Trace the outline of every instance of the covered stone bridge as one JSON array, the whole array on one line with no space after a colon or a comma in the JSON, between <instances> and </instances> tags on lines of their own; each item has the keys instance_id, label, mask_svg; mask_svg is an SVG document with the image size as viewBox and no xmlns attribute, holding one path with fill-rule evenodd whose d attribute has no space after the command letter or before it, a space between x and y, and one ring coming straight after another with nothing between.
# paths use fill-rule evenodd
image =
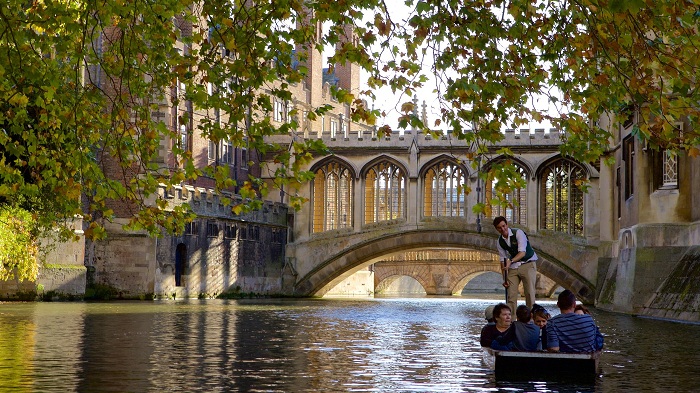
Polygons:
<instances>
[{"instance_id":1,"label":"covered stone bridge","mask_svg":"<svg viewBox=\"0 0 700 393\"><path fill-rule=\"evenodd\" d=\"M289 295L300 296L322 296L336 285L355 272L369 265L406 252L430 249L451 249L496 252L496 234L448 228L437 224L434 228L403 228L390 231L374 231L337 233L290 244L287 250L288 259L284 287ZM538 271L561 286L575 292L583 303L594 303L597 269L597 248L587 245L584 239L576 239L557 233L529 233L532 245L539 256ZM435 294L452 294L461 283L457 281L436 290ZM453 269L463 269L463 272L453 272L463 280L471 279L469 269L456 267ZM426 269L421 283L435 282ZM412 261L403 261L407 267ZM496 265L492 271L498 271Z\"/></svg>"}]
</instances>

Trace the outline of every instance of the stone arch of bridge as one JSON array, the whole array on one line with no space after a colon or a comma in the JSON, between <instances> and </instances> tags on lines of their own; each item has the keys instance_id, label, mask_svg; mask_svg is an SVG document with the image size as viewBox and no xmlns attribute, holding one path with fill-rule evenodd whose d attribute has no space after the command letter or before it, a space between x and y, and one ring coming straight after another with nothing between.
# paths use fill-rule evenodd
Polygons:
<instances>
[{"instance_id":1,"label":"stone arch of bridge","mask_svg":"<svg viewBox=\"0 0 700 393\"><path fill-rule=\"evenodd\" d=\"M560 284L555 282L550 287L545 289L544 292L544 296L548 298L550 298L554 293L560 286Z\"/></svg>"},{"instance_id":2,"label":"stone arch of bridge","mask_svg":"<svg viewBox=\"0 0 700 393\"><path fill-rule=\"evenodd\" d=\"M350 243L351 245L325 258L306 274L297 278L294 288L294 296L322 296L351 274L390 255L401 252L433 248L471 249L495 253L495 239L492 234L485 234L468 231L450 230L428 230L416 229L397 233L386 234L372 238ZM534 246L539 257L538 272L548 277L560 286L572 290L583 303L594 303L595 288L593 284L566 264ZM477 272L464 272L463 279Z\"/></svg>"},{"instance_id":3,"label":"stone arch of bridge","mask_svg":"<svg viewBox=\"0 0 700 393\"><path fill-rule=\"evenodd\" d=\"M461 294L464 288L470 281L479 276L487 272L493 272L501 274L500 266L493 264L489 268L478 270L480 269L473 269L466 271L464 275L455 283L452 294L457 295Z\"/></svg>"},{"instance_id":4,"label":"stone arch of bridge","mask_svg":"<svg viewBox=\"0 0 700 393\"><path fill-rule=\"evenodd\" d=\"M393 282L401 277L406 276L410 277L414 279L420 284L423 289L427 293L428 284L426 281L424 276L415 273L411 271L409 266L404 266L405 269L399 270L391 269L391 272L387 272L378 277L376 273L374 278L375 286L374 293L380 293L390 286Z\"/></svg>"},{"instance_id":5,"label":"stone arch of bridge","mask_svg":"<svg viewBox=\"0 0 700 393\"><path fill-rule=\"evenodd\" d=\"M379 293L396 279L402 276L408 276L418 281L426 292L430 294L431 285L426 278L430 276L429 266L422 265L416 267L412 262L399 265L395 265L388 268L379 269L375 270L374 283L375 281L375 293ZM471 266L457 265L449 266L450 275L455 278L451 284L449 292L453 295L460 295L462 291L469 281L484 273L489 272L501 273L500 267L494 263L488 264L478 264L478 266Z\"/></svg>"}]
</instances>

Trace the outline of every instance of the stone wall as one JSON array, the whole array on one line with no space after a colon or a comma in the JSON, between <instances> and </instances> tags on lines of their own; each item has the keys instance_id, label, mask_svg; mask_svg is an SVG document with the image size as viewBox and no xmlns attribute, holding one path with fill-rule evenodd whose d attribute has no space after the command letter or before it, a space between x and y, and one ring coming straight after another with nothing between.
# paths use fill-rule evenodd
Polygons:
<instances>
[{"instance_id":1,"label":"stone wall","mask_svg":"<svg viewBox=\"0 0 700 393\"><path fill-rule=\"evenodd\" d=\"M600 262L601 270L597 306L612 311L678 320L700 321L700 242L700 223L688 224L656 224L638 225L629 229L622 231L617 253L613 254L611 249L606 250L610 255L603 255Z\"/></svg>"},{"instance_id":2,"label":"stone wall","mask_svg":"<svg viewBox=\"0 0 700 393\"><path fill-rule=\"evenodd\" d=\"M652 295L651 299L641 312L642 315L666 319L694 321L700 320L700 245L689 248L663 284Z\"/></svg>"},{"instance_id":3,"label":"stone wall","mask_svg":"<svg viewBox=\"0 0 700 393\"><path fill-rule=\"evenodd\" d=\"M105 226L108 233L107 239L94 242L88 240L85 264L88 268L88 281L91 286L104 286L114 289L116 297L125 298L136 298L154 293L155 285L155 267L156 245L157 240L142 232L125 232L122 228L122 222L116 222Z\"/></svg>"},{"instance_id":4,"label":"stone wall","mask_svg":"<svg viewBox=\"0 0 700 393\"><path fill-rule=\"evenodd\" d=\"M159 238L150 237L143 233L127 232L122 229L120 221L108 226L108 239L89 244L85 263L91 271L89 278L91 285L102 285L108 287L120 297L135 298L161 297L168 298L193 297L212 297L227 293L273 295L281 293L284 250L287 240L287 206L266 202L259 211L234 215L230 205L225 204L222 196L202 188L184 187L170 190L159 189L160 194L173 205L188 203L198 217L185 228L185 233L176 236L166 235Z\"/></svg>"},{"instance_id":5,"label":"stone wall","mask_svg":"<svg viewBox=\"0 0 700 393\"><path fill-rule=\"evenodd\" d=\"M0 299L16 299L33 300L33 295L40 295L49 294L54 297L73 299L84 297L86 285L86 269L83 263L84 259L85 243L82 230L82 219L77 218L71 224L78 240L59 241L54 238L43 238L40 242L39 269L36 281L19 281L15 279L6 281L0 281Z\"/></svg>"},{"instance_id":6,"label":"stone wall","mask_svg":"<svg viewBox=\"0 0 700 393\"><path fill-rule=\"evenodd\" d=\"M20 281L16 279L11 280L0 281L0 299L16 299L20 298L25 295L36 291L37 287L36 282L32 281Z\"/></svg>"}]
</instances>

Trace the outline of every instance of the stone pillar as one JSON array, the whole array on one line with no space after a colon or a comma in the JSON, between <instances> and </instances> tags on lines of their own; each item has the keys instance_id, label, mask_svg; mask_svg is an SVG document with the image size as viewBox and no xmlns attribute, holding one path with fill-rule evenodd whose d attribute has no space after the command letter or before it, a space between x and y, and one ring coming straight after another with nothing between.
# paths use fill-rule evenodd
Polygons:
<instances>
[{"instance_id":1,"label":"stone pillar","mask_svg":"<svg viewBox=\"0 0 700 393\"><path fill-rule=\"evenodd\" d=\"M356 179L354 179L353 206L353 227L354 231L358 232L361 230L363 223L364 201L364 190L362 187L363 182L362 175L358 173Z\"/></svg>"}]
</instances>

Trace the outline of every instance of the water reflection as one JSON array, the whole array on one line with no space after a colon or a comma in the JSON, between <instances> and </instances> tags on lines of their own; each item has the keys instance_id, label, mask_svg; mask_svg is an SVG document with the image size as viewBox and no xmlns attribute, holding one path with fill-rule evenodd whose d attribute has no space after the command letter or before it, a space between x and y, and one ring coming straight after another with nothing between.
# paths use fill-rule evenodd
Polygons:
<instances>
[{"instance_id":1,"label":"water reflection","mask_svg":"<svg viewBox=\"0 0 700 393\"><path fill-rule=\"evenodd\" d=\"M594 311L594 316L606 338L606 349L601 360L600 375L593 385L576 385L538 381L522 383L496 382L484 363L477 337L483 323L483 310L492 300L449 298L334 300L266 300L103 303L0 303L0 391L33 392L263 392L364 392L571 391L693 391L700 382L700 374L691 369L698 360L700 326L643 319ZM555 311L554 303L545 304L551 311Z\"/></svg>"}]
</instances>

